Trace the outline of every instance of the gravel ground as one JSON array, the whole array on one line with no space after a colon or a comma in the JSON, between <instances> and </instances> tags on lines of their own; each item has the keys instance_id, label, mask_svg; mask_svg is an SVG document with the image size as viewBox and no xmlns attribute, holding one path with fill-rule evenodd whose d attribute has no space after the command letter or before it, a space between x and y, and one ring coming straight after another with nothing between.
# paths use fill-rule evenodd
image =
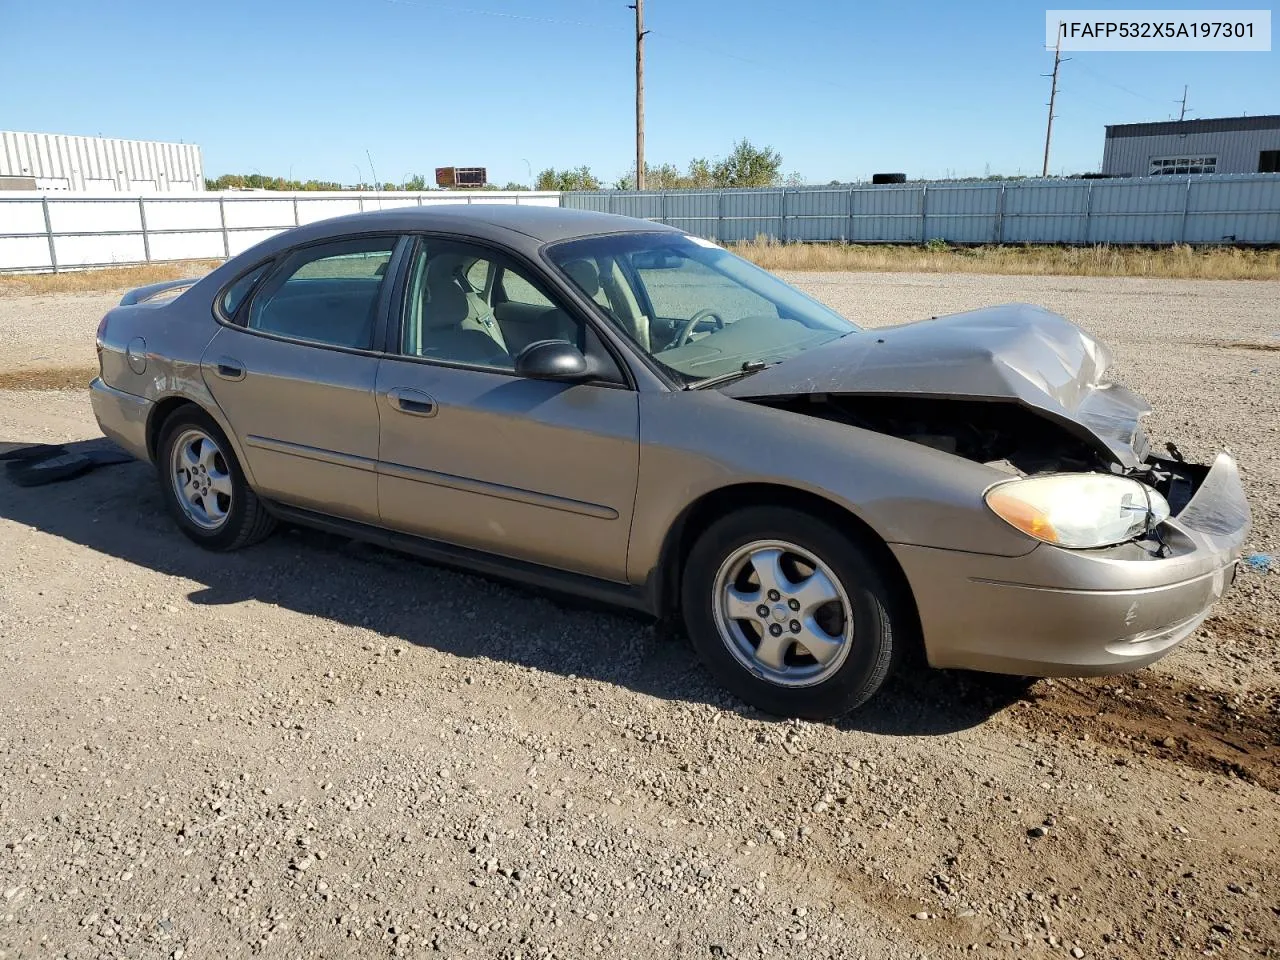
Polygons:
<instances>
[{"instance_id":1,"label":"gravel ground","mask_svg":"<svg viewBox=\"0 0 1280 960\"><path fill-rule=\"evenodd\" d=\"M709 682L683 641L659 634L645 621L447 571L313 532L285 531L251 551L217 557L188 544L165 518L151 471L135 463L43 489L0 488L0 957L726 956L846 957L1278 955L1280 934L1277 578L1246 570L1212 624L1154 670L1108 681L1040 683L1029 689L936 671L898 681L865 710L836 725L776 721L740 707ZM1277 388L1280 354L1207 343L1271 343L1280 331L1280 287L1264 284L951 276L801 275L807 290L870 325L1015 299L1044 303L1090 328L1115 348L1120 376L1154 402L1154 432L1199 457L1224 444L1239 456L1256 514L1251 550L1277 552ZM91 332L109 297L0 299L0 366L92 362ZM95 437L87 402L80 392L0 392L0 444Z\"/></svg>"},{"instance_id":2,"label":"gravel ground","mask_svg":"<svg viewBox=\"0 0 1280 960\"><path fill-rule=\"evenodd\" d=\"M0 296L0 370L7 371L38 368L81 365L94 362L93 339L97 324L103 315L119 302L122 291L114 294L86 294L28 297Z\"/></svg>"}]
</instances>

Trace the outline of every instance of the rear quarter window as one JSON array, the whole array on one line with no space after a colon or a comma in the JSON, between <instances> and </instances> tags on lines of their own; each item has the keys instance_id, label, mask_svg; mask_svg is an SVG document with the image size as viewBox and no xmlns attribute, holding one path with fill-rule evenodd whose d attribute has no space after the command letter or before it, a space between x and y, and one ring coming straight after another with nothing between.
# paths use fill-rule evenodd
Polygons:
<instances>
[{"instance_id":1,"label":"rear quarter window","mask_svg":"<svg viewBox=\"0 0 1280 960\"><path fill-rule=\"evenodd\" d=\"M240 277L223 290L218 301L220 314L227 320L233 319L239 308L271 265L267 263L262 265Z\"/></svg>"}]
</instances>

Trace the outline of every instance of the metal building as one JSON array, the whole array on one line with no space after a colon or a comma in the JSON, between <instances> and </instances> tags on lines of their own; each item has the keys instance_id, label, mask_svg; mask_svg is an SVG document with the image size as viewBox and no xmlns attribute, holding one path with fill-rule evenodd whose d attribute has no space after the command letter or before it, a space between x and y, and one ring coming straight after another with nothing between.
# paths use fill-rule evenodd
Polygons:
<instances>
[{"instance_id":1,"label":"metal building","mask_svg":"<svg viewBox=\"0 0 1280 960\"><path fill-rule=\"evenodd\" d=\"M1202 174L1280 173L1280 114L1114 125L1106 126L1102 174L1121 177Z\"/></svg>"},{"instance_id":2,"label":"metal building","mask_svg":"<svg viewBox=\"0 0 1280 960\"><path fill-rule=\"evenodd\" d=\"M100 192L130 191L176 193L200 192L205 189L201 151L198 145L190 144L0 131L0 189L25 189Z\"/></svg>"}]
</instances>

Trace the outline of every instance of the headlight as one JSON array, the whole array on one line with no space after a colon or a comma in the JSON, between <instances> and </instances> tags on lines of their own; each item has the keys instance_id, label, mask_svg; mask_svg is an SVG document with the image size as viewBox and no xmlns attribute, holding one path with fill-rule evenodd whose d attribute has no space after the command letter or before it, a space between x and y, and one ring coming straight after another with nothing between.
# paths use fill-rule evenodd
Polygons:
<instances>
[{"instance_id":1,"label":"headlight","mask_svg":"<svg viewBox=\"0 0 1280 960\"><path fill-rule=\"evenodd\" d=\"M1041 541L1069 548L1089 548L1106 546L1130 540L1169 517L1169 504L1157 491L1135 480L1101 473L1095 474L1067 474L1026 478L998 484L987 491L985 500L994 513L1019 530Z\"/></svg>"}]
</instances>

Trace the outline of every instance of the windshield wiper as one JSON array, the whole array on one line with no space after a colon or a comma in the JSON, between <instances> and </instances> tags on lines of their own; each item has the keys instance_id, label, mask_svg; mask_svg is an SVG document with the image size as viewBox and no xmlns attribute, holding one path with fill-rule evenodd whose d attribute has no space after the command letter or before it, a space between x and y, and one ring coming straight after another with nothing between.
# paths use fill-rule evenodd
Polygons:
<instances>
[{"instance_id":1,"label":"windshield wiper","mask_svg":"<svg viewBox=\"0 0 1280 960\"><path fill-rule=\"evenodd\" d=\"M769 364L762 360L744 361L739 369L693 382L687 385L685 389L690 390L707 388L745 377L765 369Z\"/></svg>"}]
</instances>

